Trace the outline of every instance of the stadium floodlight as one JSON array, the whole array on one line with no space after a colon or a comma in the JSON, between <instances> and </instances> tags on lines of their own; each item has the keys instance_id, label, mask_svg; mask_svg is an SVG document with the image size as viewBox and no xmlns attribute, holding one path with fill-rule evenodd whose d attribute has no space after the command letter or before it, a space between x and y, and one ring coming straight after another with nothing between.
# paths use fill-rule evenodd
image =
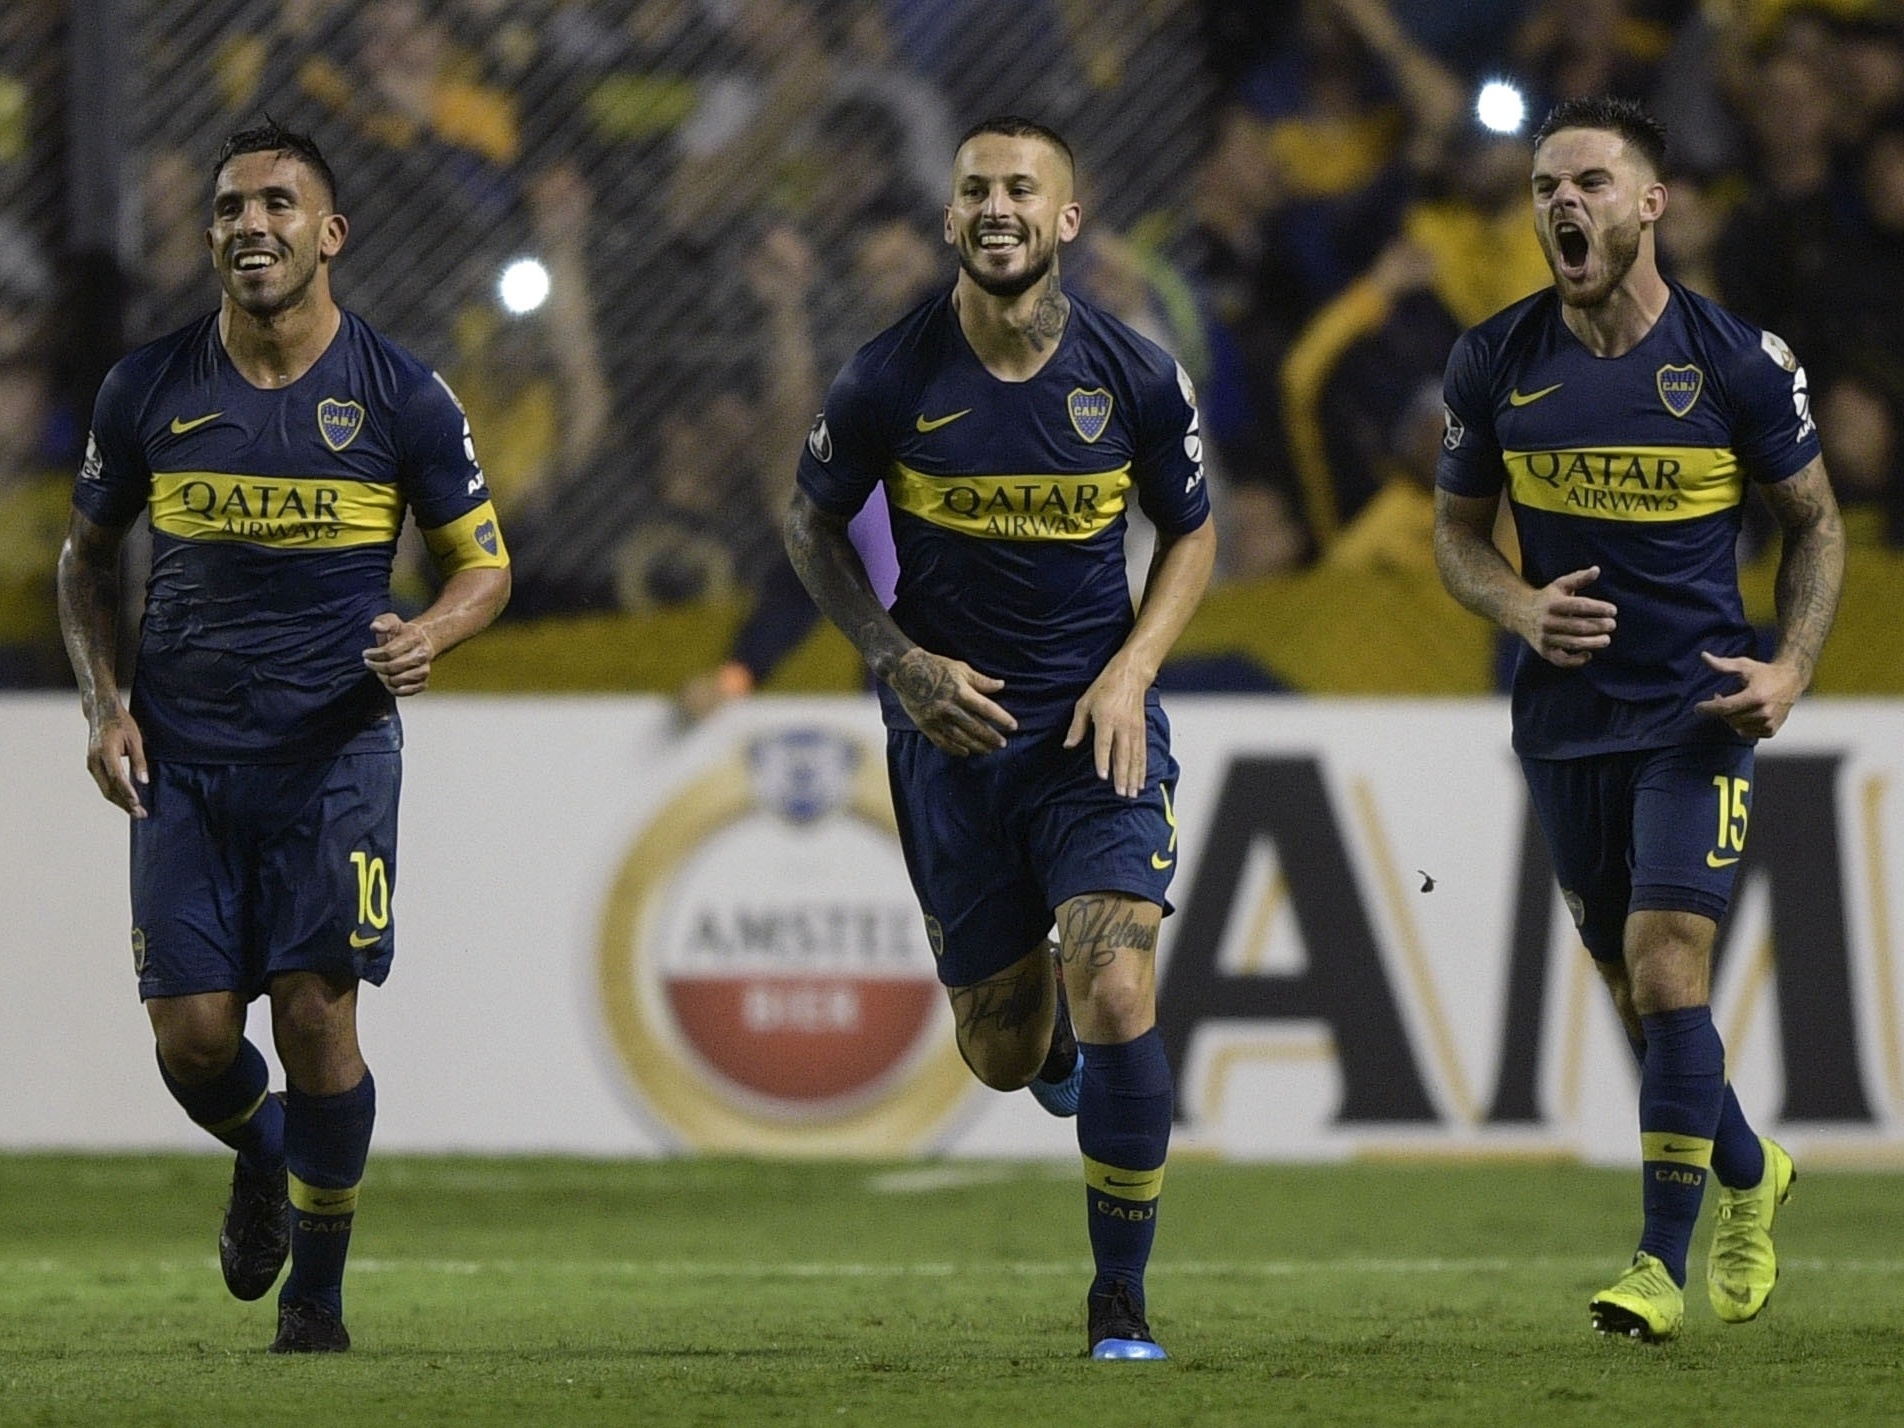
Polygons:
<instances>
[{"instance_id":1,"label":"stadium floodlight","mask_svg":"<svg viewBox=\"0 0 1904 1428\"><path fill-rule=\"evenodd\" d=\"M548 270L540 261L532 258L522 258L510 262L504 269L498 282L498 297L505 309L515 315L527 314L541 307L549 296L551 282Z\"/></svg>"},{"instance_id":2,"label":"stadium floodlight","mask_svg":"<svg viewBox=\"0 0 1904 1428\"><path fill-rule=\"evenodd\" d=\"M1501 80L1491 80L1482 85L1477 95L1475 106L1476 117L1484 127L1495 134L1510 135L1518 133L1526 117L1526 101L1520 90L1514 84Z\"/></svg>"}]
</instances>

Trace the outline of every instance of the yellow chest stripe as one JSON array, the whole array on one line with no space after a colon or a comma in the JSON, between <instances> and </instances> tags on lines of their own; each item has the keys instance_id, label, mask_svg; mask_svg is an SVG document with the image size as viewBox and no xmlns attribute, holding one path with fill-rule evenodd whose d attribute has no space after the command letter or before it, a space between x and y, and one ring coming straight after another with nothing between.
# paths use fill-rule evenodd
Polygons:
<instances>
[{"instance_id":1,"label":"yellow chest stripe","mask_svg":"<svg viewBox=\"0 0 1904 1428\"><path fill-rule=\"evenodd\" d=\"M888 499L899 509L945 528L986 539L1021 540L1085 540L1108 528L1124 510L1131 481L1129 464L1108 471L1076 474L985 475L932 476L896 463L888 484Z\"/></svg>"},{"instance_id":2,"label":"yellow chest stripe","mask_svg":"<svg viewBox=\"0 0 1904 1428\"><path fill-rule=\"evenodd\" d=\"M169 535L193 541L235 541L286 549L323 549L395 542L401 526L405 506L398 488L332 478L274 477L212 472L167 472L154 474L149 504L153 528Z\"/></svg>"},{"instance_id":3,"label":"yellow chest stripe","mask_svg":"<svg viewBox=\"0 0 1904 1428\"><path fill-rule=\"evenodd\" d=\"M1503 452L1511 498L1522 506L1555 513L1636 522L1676 522L1714 515L1740 504L1745 476L1731 448L1621 446L1617 447Z\"/></svg>"}]
</instances>

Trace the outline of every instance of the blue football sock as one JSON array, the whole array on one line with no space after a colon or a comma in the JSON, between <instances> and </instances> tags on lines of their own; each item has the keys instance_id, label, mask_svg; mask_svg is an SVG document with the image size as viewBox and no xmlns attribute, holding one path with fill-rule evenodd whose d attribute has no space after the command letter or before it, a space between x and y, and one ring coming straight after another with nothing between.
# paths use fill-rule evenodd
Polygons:
<instances>
[{"instance_id":1,"label":"blue football sock","mask_svg":"<svg viewBox=\"0 0 1904 1428\"><path fill-rule=\"evenodd\" d=\"M1720 1120L1714 1142L1711 1165L1714 1174L1722 1185L1735 1189L1748 1189L1758 1186L1765 1176L1765 1160L1763 1144L1747 1120L1729 1082L1725 1088Z\"/></svg>"},{"instance_id":2,"label":"blue football sock","mask_svg":"<svg viewBox=\"0 0 1904 1428\"><path fill-rule=\"evenodd\" d=\"M209 1081L195 1085L183 1085L168 1070L161 1055L158 1059L160 1074L167 1089L192 1120L235 1151L248 1165L272 1171L284 1162L282 1104L268 1096L268 1068L260 1051L247 1039L242 1039L233 1063Z\"/></svg>"},{"instance_id":3,"label":"blue football sock","mask_svg":"<svg viewBox=\"0 0 1904 1428\"><path fill-rule=\"evenodd\" d=\"M1647 1051L1641 1077L1639 1120L1642 1141L1644 1228L1638 1249L1659 1257L1678 1284L1685 1284L1687 1251L1700 1210L1725 1093L1724 1048L1707 1006L1697 1006L1642 1017Z\"/></svg>"},{"instance_id":4,"label":"blue football sock","mask_svg":"<svg viewBox=\"0 0 1904 1428\"><path fill-rule=\"evenodd\" d=\"M1763 1180L1765 1165L1763 1147L1758 1135L1746 1118L1729 1080L1725 1085L1719 1125L1713 1142L1711 1169L1722 1185L1735 1189L1751 1189ZM1646 1052L1645 1040L1628 1037L1637 1063L1644 1067Z\"/></svg>"},{"instance_id":5,"label":"blue football sock","mask_svg":"<svg viewBox=\"0 0 1904 1428\"><path fill-rule=\"evenodd\" d=\"M1079 1097L1077 1133L1087 1185L1088 1229L1096 1270L1091 1292L1102 1292L1119 1279L1129 1286L1140 1308L1144 1301L1144 1275L1152 1245L1173 1112L1173 1082L1159 1033L1155 1028L1124 1044L1080 1043L1084 1069Z\"/></svg>"},{"instance_id":6,"label":"blue football sock","mask_svg":"<svg viewBox=\"0 0 1904 1428\"><path fill-rule=\"evenodd\" d=\"M318 1303L341 1317L343 1277L360 1184L368 1154L375 1113L375 1085L368 1071L355 1088L333 1096L309 1096L292 1087L286 1092L285 1147L292 1207L291 1267L280 1293L280 1302L299 1301Z\"/></svg>"}]
</instances>

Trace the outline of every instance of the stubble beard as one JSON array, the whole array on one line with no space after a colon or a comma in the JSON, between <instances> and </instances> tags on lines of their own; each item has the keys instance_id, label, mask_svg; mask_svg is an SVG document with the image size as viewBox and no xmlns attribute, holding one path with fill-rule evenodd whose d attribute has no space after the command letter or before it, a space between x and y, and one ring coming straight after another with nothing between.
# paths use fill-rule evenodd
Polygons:
<instances>
[{"instance_id":1,"label":"stubble beard","mask_svg":"<svg viewBox=\"0 0 1904 1428\"><path fill-rule=\"evenodd\" d=\"M314 263L309 270L292 278L287 286L270 298L260 294L246 296L241 286L234 282L226 286L226 291L235 305L253 319L262 323L269 323L304 304L311 290L316 270ZM279 269L287 267L291 261L288 257L280 259ZM231 272L234 278L238 277L234 268Z\"/></svg>"},{"instance_id":2,"label":"stubble beard","mask_svg":"<svg viewBox=\"0 0 1904 1428\"><path fill-rule=\"evenodd\" d=\"M1055 247L1035 259L1018 275L1002 278L984 272L974 258L961 246L958 251L959 262L963 271L987 294L1004 299L1016 298L1042 282L1051 272L1055 255Z\"/></svg>"}]
</instances>

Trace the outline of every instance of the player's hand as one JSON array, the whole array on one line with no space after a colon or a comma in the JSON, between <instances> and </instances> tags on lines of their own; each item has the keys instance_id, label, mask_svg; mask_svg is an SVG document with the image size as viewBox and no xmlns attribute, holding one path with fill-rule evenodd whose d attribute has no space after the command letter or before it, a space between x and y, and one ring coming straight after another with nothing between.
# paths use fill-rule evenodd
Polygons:
<instances>
[{"instance_id":1,"label":"player's hand","mask_svg":"<svg viewBox=\"0 0 1904 1428\"><path fill-rule=\"evenodd\" d=\"M1588 663L1595 652L1609 646L1616 626L1617 608L1613 604L1576 593L1600 576L1600 567L1594 566L1564 574L1533 593L1521 634L1528 644L1543 658L1562 668L1575 668Z\"/></svg>"},{"instance_id":2,"label":"player's hand","mask_svg":"<svg viewBox=\"0 0 1904 1428\"><path fill-rule=\"evenodd\" d=\"M149 785L149 773L140 730L130 715L122 708L97 720L90 732L87 759L88 770L103 796L135 819L147 818L138 786Z\"/></svg>"},{"instance_id":3,"label":"player's hand","mask_svg":"<svg viewBox=\"0 0 1904 1428\"><path fill-rule=\"evenodd\" d=\"M1722 719L1741 735L1750 738L1769 738L1779 731L1805 686L1797 669L1775 662L1763 662L1747 657L1721 657L1702 650L1701 657L1710 669L1739 678L1742 686L1734 692L1709 698L1695 706L1698 713Z\"/></svg>"},{"instance_id":4,"label":"player's hand","mask_svg":"<svg viewBox=\"0 0 1904 1428\"><path fill-rule=\"evenodd\" d=\"M959 757L1004 748L1007 733L1017 728L1015 717L987 696L1004 689L1004 681L980 673L966 664L916 647L901 656L887 681L916 725L937 748Z\"/></svg>"},{"instance_id":5,"label":"player's hand","mask_svg":"<svg viewBox=\"0 0 1904 1428\"><path fill-rule=\"evenodd\" d=\"M1063 745L1070 749L1082 743L1087 727L1092 731L1095 769L1099 779L1110 779L1119 795L1132 799L1142 791L1147 775L1147 724L1144 698L1149 680L1142 681L1113 660L1077 702Z\"/></svg>"},{"instance_id":6,"label":"player's hand","mask_svg":"<svg viewBox=\"0 0 1904 1428\"><path fill-rule=\"evenodd\" d=\"M394 612L385 612L374 619L369 625L377 644L363 652L364 663L393 695L404 697L420 693L427 687L435 650L428 634L421 625L406 621Z\"/></svg>"}]
</instances>

